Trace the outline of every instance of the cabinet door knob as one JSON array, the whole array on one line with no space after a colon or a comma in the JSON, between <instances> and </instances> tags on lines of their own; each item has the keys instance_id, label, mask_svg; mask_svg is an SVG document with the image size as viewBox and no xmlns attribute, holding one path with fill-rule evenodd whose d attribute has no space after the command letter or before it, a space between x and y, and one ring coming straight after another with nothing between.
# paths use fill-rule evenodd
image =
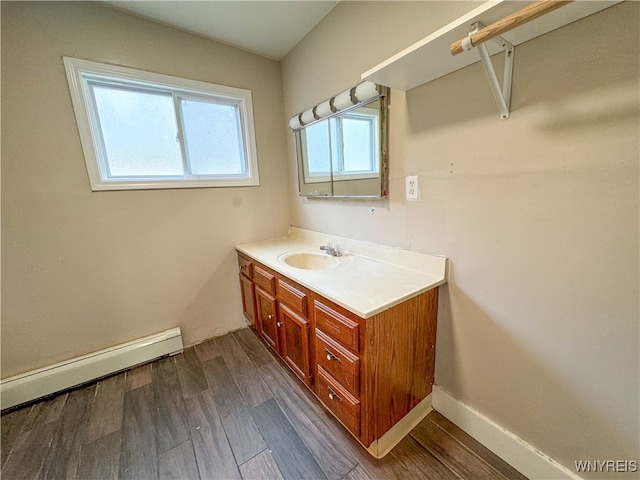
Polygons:
<instances>
[{"instance_id":1,"label":"cabinet door knob","mask_svg":"<svg viewBox=\"0 0 640 480\"><path fill-rule=\"evenodd\" d=\"M336 360L338 363L341 363L341 359L339 358L334 354L326 348L325 347L326 357L328 361Z\"/></svg>"},{"instance_id":2,"label":"cabinet door knob","mask_svg":"<svg viewBox=\"0 0 640 480\"><path fill-rule=\"evenodd\" d=\"M273 319L274 317L274 315L273 314L269 314L267 315L269 320Z\"/></svg>"},{"instance_id":3,"label":"cabinet door knob","mask_svg":"<svg viewBox=\"0 0 640 480\"><path fill-rule=\"evenodd\" d=\"M327 388L329 392L328 396L331 400L335 400L342 401L341 397L339 396L328 386Z\"/></svg>"},{"instance_id":4,"label":"cabinet door knob","mask_svg":"<svg viewBox=\"0 0 640 480\"><path fill-rule=\"evenodd\" d=\"M282 326L282 322L277 322L277 326L280 327Z\"/></svg>"}]
</instances>

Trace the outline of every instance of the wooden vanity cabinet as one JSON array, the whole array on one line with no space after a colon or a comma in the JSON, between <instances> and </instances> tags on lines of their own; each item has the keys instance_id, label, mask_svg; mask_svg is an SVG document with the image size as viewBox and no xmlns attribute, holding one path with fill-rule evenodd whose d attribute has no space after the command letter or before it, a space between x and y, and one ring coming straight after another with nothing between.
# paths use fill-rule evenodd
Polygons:
<instances>
[{"instance_id":1,"label":"wooden vanity cabinet","mask_svg":"<svg viewBox=\"0 0 640 480\"><path fill-rule=\"evenodd\" d=\"M276 351L290 368L311 390L329 411L376 457L382 456L407 432L409 414L418 404L423 403L412 415L426 414L428 408L423 401L431 393L434 374L438 288L427 291L366 319L359 317L340 306L253 260L253 278L256 308L256 328L268 345Z\"/></svg>"}]
</instances>

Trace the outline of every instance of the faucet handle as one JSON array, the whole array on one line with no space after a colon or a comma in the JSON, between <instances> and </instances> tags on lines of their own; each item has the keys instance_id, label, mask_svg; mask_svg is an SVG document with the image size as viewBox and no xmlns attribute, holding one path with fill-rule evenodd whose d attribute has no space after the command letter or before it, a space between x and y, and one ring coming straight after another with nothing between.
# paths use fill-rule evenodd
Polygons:
<instances>
[{"instance_id":1,"label":"faucet handle","mask_svg":"<svg viewBox=\"0 0 640 480\"><path fill-rule=\"evenodd\" d=\"M322 245L320 246L320 250L324 251L329 254L333 256L341 256L342 252L340 246L337 244L333 245L329 242L327 242L327 245Z\"/></svg>"}]
</instances>

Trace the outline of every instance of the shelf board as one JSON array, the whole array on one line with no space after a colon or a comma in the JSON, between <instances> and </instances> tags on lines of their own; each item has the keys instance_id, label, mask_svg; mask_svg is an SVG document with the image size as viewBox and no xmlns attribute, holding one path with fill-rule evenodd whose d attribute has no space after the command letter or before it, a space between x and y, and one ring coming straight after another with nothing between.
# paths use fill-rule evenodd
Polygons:
<instances>
[{"instance_id":1,"label":"shelf board","mask_svg":"<svg viewBox=\"0 0 640 480\"><path fill-rule=\"evenodd\" d=\"M361 79L406 91L412 89L479 61L479 55L473 49L454 56L450 52L450 45L468 34L473 23L479 21L487 26L523 8L528 4L518 1L493 0L485 3L371 69L361 75ZM597 1L577 0L502 35L504 39L515 46L619 3L622 0ZM492 56L502 50L496 42L486 42L489 52Z\"/></svg>"}]
</instances>

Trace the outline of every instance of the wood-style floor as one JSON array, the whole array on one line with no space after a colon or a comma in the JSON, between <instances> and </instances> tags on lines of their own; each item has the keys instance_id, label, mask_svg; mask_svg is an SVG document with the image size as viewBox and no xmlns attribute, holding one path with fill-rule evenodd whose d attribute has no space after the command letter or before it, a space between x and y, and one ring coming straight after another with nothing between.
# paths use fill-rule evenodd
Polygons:
<instances>
[{"instance_id":1,"label":"wood-style floor","mask_svg":"<svg viewBox=\"0 0 640 480\"><path fill-rule=\"evenodd\" d=\"M1 419L1 475L2 479L194 479L388 479L521 479L525 478L438 413L432 412L388 455L380 460L373 459L284 367L251 331L244 329L186 349L183 354L157 361L5 414Z\"/></svg>"}]
</instances>

